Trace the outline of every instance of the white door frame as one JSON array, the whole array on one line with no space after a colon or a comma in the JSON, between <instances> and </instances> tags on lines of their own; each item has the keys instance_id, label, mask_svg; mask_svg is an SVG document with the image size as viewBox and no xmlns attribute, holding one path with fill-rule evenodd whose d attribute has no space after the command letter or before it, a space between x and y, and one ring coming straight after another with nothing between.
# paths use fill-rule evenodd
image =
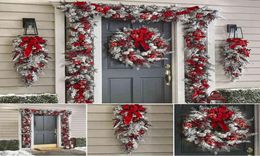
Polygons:
<instances>
[{"instance_id":1,"label":"white door frame","mask_svg":"<svg viewBox=\"0 0 260 156\"><path fill-rule=\"evenodd\" d=\"M172 84L172 103L185 103L185 84L184 80L185 76L184 69L185 71L184 50L184 32L182 22L172 23L172 38L173 40L172 45L174 52L172 60L172 71L173 75ZM65 20L64 13L56 7L61 4L57 2L50 2L53 4L55 11L55 92L58 96L59 103L65 103L65 96L66 92L65 85L65 44ZM96 16L94 20L96 21L96 25L94 28L94 32L95 36L94 41L94 68L98 70L94 75L94 82L95 86L94 91L94 103L98 104L102 104L102 19L100 16ZM209 25L207 38L208 42L207 47L210 58L210 62L213 66L210 72L210 87L208 90L208 94L215 89L215 41L214 21Z\"/></svg>"},{"instance_id":2,"label":"white door frame","mask_svg":"<svg viewBox=\"0 0 260 156\"><path fill-rule=\"evenodd\" d=\"M98 16L95 16L94 20L96 24L96 26L94 26L94 32L95 36L94 41L94 67L97 71L94 75L94 82L95 86L94 91L94 103L97 104L102 104L102 60L103 62L102 57L102 17Z\"/></svg>"}]
</instances>

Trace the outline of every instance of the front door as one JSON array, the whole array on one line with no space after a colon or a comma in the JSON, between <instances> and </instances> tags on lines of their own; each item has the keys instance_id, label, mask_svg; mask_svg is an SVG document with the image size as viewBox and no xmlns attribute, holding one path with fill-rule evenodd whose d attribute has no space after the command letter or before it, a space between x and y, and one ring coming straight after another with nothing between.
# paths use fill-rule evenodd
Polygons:
<instances>
[{"instance_id":1,"label":"front door","mask_svg":"<svg viewBox=\"0 0 260 156\"><path fill-rule=\"evenodd\" d=\"M202 151L200 147L198 147L194 144L187 141L185 139L182 132L182 124L184 120L187 116L188 114L191 110L191 108L197 108L200 106L196 105L175 105L175 154L178 155L214 155L213 153L205 152L207 151ZM218 155L245 155L243 156L249 155L253 155L254 152L249 150L254 148L254 138L253 136L249 138L250 142L251 143L246 143L240 144L233 149L229 152L219 152ZM237 107L243 112L247 119L253 119L254 117L254 105L237 105L234 107ZM252 130L252 134L254 130L254 121L252 121L252 126L251 124Z\"/></svg>"},{"instance_id":2,"label":"front door","mask_svg":"<svg viewBox=\"0 0 260 156\"><path fill-rule=\"evenodd\" d=\"M108 52L108 42L111 35L116 31L124 27L133 28L138 28L142 26L152 27L158 29L165 39L171 39L171 27L171 23L160 22L147 24L141 23L133 23L126 21L122 21L107 19L102 18L102 88L103 92L102 93L103 103L171 103L172 101L171 84L170 86L166 85L165 78L165 65L167 64L171 65L171 58L170 54L167 61L158 62L149 68L141 68L140 70L134 69L136 68L127 67L116 60L114 60ZM171 41L168 42L171 44Z\"/></svg>"},{"instance_id":3,"label":"front door","mask_svg":"<svg viewBox=\"0 0 260 156\"><path fill-rule=\"evenodd\" d=\"M56 116L49 116L35 115L34 118L34 143L35 145L44 144L56 144L57 142L57 134L56 136L57 127Z\"/></svg>"}]
</instances>

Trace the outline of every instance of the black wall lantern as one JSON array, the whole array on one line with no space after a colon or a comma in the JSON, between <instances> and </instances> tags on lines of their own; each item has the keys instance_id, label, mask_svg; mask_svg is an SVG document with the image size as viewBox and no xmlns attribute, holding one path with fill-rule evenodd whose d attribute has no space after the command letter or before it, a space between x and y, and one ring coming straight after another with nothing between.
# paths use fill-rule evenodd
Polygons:
<instances>
[{"instance_id":1,"label":"black wall lantern","mask_svg":"<svg viewBox=\"0 0 260 156\"><path fill-rule=\"evenodd\" d=\"M243 34L242 27L239 27L235 24L228 24L227 27L227 33L229 34L228 38L233 38L231 37L235 38L239 38L238 33L239 35L238 30L240 30L241 38L243 38Z\"/></svg>"},{"instance_id":2,"label":"black wall lantern","mask_svg":"<svg viewBox=\"0 0 260 156\"><path fill-rule=\"evenodd\" d=\"M35 18L23 18L23 25L24 31L24 35L38 35L38 32L36 23Z\"/></svg>"}]
</instances>

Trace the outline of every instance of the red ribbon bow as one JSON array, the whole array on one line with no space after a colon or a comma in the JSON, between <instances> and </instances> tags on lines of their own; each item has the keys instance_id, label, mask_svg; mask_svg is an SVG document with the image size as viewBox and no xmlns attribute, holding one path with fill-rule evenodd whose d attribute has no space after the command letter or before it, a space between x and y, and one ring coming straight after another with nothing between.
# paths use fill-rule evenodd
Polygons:
<instances>
[{"instance_id":1,"label":"red ribbon bow","mask_svg":"<svg viewBox=\"0 0 260 156\"><path fill-rule=\"evenodd\" d=\"M134 46L137 48L143 48L141 49L145 51L149 50L149 46L146 42L146 40L152 39L151 38L154 33L149 31L148 30L148 29L144 27L142 27L139 29L133 30L130 35L131 37L134 41Z\"/></svg>"},{"instance_id":2,"label":"red ribbon bow","mask_svg":"<svg viewBox=\"0 0 260 156\"><path fill-rule=\"evenodd\" d=\"M207 117L211 120L211 125L213 129L215 129L219 127L224 131L226 132L229 131L229 127L228 126L225 122L225 121L230 119L234 113L234 112L230 110L225 106L219 106L221 107L213 108L209 110L208 111Z\"/></svg>"},{"instance_id":3,"label":"red ribbon bow","mask_svg":"<svg viewBox=\"0 0 260 156\"><path fill-rule=\"evenodd\" d=\"M45 44L46 42L42 37L36 36L26 36L21 38L22 42L18 45L22 47L23 46L25 46L25 48L23 52L24 52L24 56L27 58L29 57L32 52L40 52L38 51L42 50L42 48L41 44Z\"/></svg>"},{"instance_id":4,"label":"red ribbon bow","mask_svg":"<svg viewBox=\"0 0 260 156\"><path fill-rule=\"evenodd\" d=\"M141 112L144 112L145 110L146 109L142 106L138 104L130 105L127 104L122 106L123 110L120 111L120 113L123 117L124 124L128 125L132 122L131 121L135 122L140 120L142 116Z\"/></svg>"},{"instance_id":5,"label":"red ribbon bow","mask_svg":"<svg viewBox=\"0 0 260 156\"><path fill-rule=\"evenodd\" d=\"M228 38L227 41L228 42L230 43L230 48L233 49L234 49L238 46L243 46L241 47L247 46L248 42L247 40L244 40L240 38Z\"/></svg>"}]
</instances>

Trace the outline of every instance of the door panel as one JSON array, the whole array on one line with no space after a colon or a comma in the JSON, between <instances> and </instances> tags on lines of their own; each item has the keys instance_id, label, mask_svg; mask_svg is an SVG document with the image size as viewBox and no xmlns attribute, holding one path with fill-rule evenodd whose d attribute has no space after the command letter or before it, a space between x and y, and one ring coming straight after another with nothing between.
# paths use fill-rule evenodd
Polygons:
<instances>
[{"instance_id":1,"label":"door panel","mask_svg":"<svg viewBox=\"0 0 260 156\"><path fill-rule=\"evenodd\" d=\"M141 78L142 93L141 94L143 98L143 101L148 102L154 102L158 103L162 101L164 101L164 96L163 98L164 92L164 79L162 78Z\"/></svg>"},{"instance_id":2,"label":"door panel","mask_svg":"<svg viewBox=\"0 0 260 156\"><path fill-rule=\"evenodd\" d=\"M191 108L197 108L200 106L196 105L175 105L175 149L176 155L213 155L215 154L206 151L202 151L200 147L197 146L193 143L186 141L184 136L182 133L182 124L187 115L191 110ZM238 145L235 149L233 149L229 152L219 152L218 155L248 155L247 152L248 147L250 147L254 149L254 137L250 137L250 143L246 143ZM243 112L247 119L253 119L254 117L254 105L235 105ZM254 121L252 121L252 132L254 132Z\"/></svg>"},{"instance_id":3,"label":"door panel","mask_svg":"<svg viewBox=\"0 0 260 156\"><path fill-rule=\"evenodd\" d=\"M43 116L35 116L34 119L34 144L42 144L44 143L43 139L44 141L44 133L43 135L42 130L45 128L43 127L44 123Z\"/></svg>"},{"instance_id":4,"label":"door panel","mask_svg":"<svg viewBox=\"0 0 260 156\"><path fill-rule=\"evenodd\" d=\"M132 78L110 78L109 81L109 89L108 93L110 93L110 97L109 95L110 99L111 97L110 101L117 102L126 102L131 101L133 100L132 91L132 87L133 83Z\"/></svg>"},{"instance_id":5,"label":"door panel","mask_svg":"<svg viewBox=\"0 0 260 156\"><path fill-rule=\"evenodd\" d=\"M56 116L40 116L36 115L35 117L34 115L34 144L56 144L57 140L56 132L57 124L56 120Z\"/></svg>"},{"instance_id":6,"label":"door panel","mask_svg":"<svg viewBox=\"0 0 260 156\"><path fill-rule=\"evenodd\" d=\"M102 18L102 23L102 77L102 85L103 89L102 94L104 103L143 103L147 102L154 103L165 103L172 102L171 93L171 86L166 86L164 78L165 71L164 66L167 64L171 64L171 55L168 56L169 59L164 61L158 62L154 64L149 68L141 67L138 71L136 68L128 67L118 61L113 59L108 52L108 43L109 39L114 32L124 27L137 28L143 26L157 28L164 37L166 39L171 39L171 23L166 23L162 22L145 24L143 23L133 23L126 21L122 21L107 19ZM168 42L171 43L171 41Z\"/></svg>"}]
</instances>

